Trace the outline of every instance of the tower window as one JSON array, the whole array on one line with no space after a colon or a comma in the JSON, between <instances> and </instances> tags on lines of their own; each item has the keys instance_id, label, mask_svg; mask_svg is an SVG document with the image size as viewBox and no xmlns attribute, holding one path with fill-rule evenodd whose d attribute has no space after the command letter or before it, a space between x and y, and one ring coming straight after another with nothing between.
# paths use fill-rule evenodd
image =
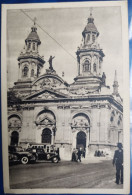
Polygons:
<instances>
[{"instance_id":1,"label":"tower window","mask_svg":"<svg viewBox=\"0 0 132 195\"><path fill-rule=\"evenodd\" d=\"M85 72L89 72L91 70L91 66L89 61L87 60L86 60L83 66L83 71Z\"/></svg>"},{"instance_id":2,"label":"tower window","mask_svg":"<svg viewBox=\"0 0 132 195\"><path fill-rule=\"evenodd\" d=\"M114 118L115 117L111 116L110 121L113 122Z\"/></svg>"},{"instance_id":3,"label":"tower window","mask_svg":"<svg viewBox=\"0 0 132 195\"><path fill-rule=\"evenodd\" d=\"M93 71L96 72L97 71L96 67L97 69L95 62L93 66Z\"/></svg>"},{"instance_id":4,"label":"tower window","mask_svg":"<svg viewBox=\"0 0 132 195\"><path fill-rule=\"evenodd\" d=\"M92 35L92 41L95 42L95 35Z\"/></svg>"},{"instance_id":5,"label":"tower window","mask_svg":"<svg viewBox=\"0 0 132 195\"><path fill-rule=\"evenodd\" d=\"M35 50L35 43L33 43L33 50Z\"/></svg>"},{"instance_id":6,"label":"tower window","mask_svg":"<svg viewBox=\"0 0 132 195\"><path fill-rule=\"evenodd\" d=\"M31 77L34 77L34 69L32 69L31 72Z\"/></svg>"},{"instance_id":7,"label":"tower window","mask_svg":"<svg viewBox=\"0 0 132 195\"><path fill-rule=\"evenodd\" d=\"M31 43L29 41L28 46L28 51L31 47Z\"/></svg>"},{"instance_id":8,"label":"tower window","mask_svg":"<svg viewBox=\"0 0 132 195\"><path fill-rule=\"evenodd\" d=\"M28 67L26 65L23 70L23 76L26 77L28 76Z\"/></svg>"}]
</instances>

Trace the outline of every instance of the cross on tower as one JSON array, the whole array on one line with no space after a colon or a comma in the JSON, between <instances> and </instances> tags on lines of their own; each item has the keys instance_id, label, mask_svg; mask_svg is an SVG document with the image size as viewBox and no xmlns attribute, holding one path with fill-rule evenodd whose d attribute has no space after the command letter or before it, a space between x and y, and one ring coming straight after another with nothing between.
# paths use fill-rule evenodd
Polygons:
<instances>
[{"instance_id":1,"label":"cross on tower","mask_svg":"<svg viewBox=\"0 0 132 195\"><path fill-rule=\"evenodd\" d=\"M33 21L34 21L34 25L35 27L36 23L37 18L35 17Z\"/></svg>"},{"instance_id":2,"label":"cross on tower","mask_svg":"<svg viewBox=\"0 0 132 195\"><path fill-rule=\"evenodd\" d=\"M93 9L94 8L90 7L90 16L92 16L92 13Z\"/></svg>"}]
</instances>

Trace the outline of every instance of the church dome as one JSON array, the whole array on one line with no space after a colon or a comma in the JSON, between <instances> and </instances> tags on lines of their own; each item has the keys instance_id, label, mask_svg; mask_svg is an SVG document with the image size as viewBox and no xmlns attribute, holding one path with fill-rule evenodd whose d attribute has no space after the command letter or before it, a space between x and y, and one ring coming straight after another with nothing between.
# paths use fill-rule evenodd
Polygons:
<instances>
[{"instance_id":1,"label":"church dome","mask_svg":"<svg viewBox=\"0 0 132 195\"><path fill-rule=\"evenodd\" d=\"M84 35L86 33L91 32L95 32L97 35L98 37L99 33L94 23L94 19L90 13L90 17L88 18L88 22L85 28L84 27L84 32L83 30L82 35Z\"/></svg>"},{"instance_id":2,"label":"church dome","mask_svg":"<svg viewBox=\"0 0 132 195\"><path fill-rule=\"evenodd\" d=\"M39 43L37 44L41 44L41 42L37 33L37 29L34 25L31 29L31 31L26 40L24 41L26 42L31 41L35 41Z\"/></svg>"}]
</instances>

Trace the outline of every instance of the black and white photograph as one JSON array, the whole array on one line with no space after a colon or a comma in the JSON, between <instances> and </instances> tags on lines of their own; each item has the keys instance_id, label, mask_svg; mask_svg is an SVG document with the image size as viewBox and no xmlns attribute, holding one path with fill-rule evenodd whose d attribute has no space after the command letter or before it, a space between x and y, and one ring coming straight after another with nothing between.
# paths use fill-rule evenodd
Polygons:
<instances>
[{"instance_id":1,"label":"black and white photograph","mask_svg":"<svg viewBox=\"0 0 132 195\"><path fill-rule=\"evenodd\" d=\"M3 16L2 23L2 102L3 167L5 192L18 193L82 193L86 194L91 193L113 193L118 194L129 193L130 172L129 119L129 73L127 4L126 0L116 2L93 2L71 3L56 3L4 5L2 11Z\"/></svg>"}]
</instances>

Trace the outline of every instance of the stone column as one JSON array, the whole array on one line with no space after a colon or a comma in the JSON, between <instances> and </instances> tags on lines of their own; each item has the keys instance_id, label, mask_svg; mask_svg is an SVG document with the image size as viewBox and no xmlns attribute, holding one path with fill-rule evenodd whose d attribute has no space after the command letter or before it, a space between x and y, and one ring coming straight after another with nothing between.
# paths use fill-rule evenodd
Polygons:
<instances>
[{"instance_id":1,"label":"stone column","mask_svg":"<svg viewBox=\"0 0 132 195\"><path fill-rule=\"evenodd\" d=\"M83 58L85 58L80 56L80 75L83 75L83 64L82 61L83 63Z\"/></svg>"},{"instance_id":2,"label":"stone column","mask_svg":"<svg viewBox=\"0 0 132 195\"><path fill-rule=\"evenodd\" d=\"M72 136L72 149L75 148L76 148L76 138L77 132L74 130L73 129Z\"/></svg>"},{"instance_id":3,"label":"stone column","mask_svg":"<svg viewBox=\"0 0 132 195\"><path fill-rule=\"evenodd\" d=\"M31 78L31 71L32 67L31 66L31 62L29 62L29 73L28 78Z\"/></svg>"},{"instance_id":4,"label":"stone column","mask_svg":"<svg viewBox=\"0 0 132 195\"><path fill-rule=\"evenodd\" d=\"M91 73L95 73L93 71L93 60L94 54L92 52L91 59Z\"/></svg>"},{"instance_id":5,"label":"stone column","mask_svg":"<svg viewBox=\"0 0 132 195\"><path fill-rule=\"evenodd\" d=\"M97 71L96 70L96 75L99 76L99 58L98 55L96 59L97 59L96 67Z\"/></svg>"},{"instance_id":6,"label":"stone column","mask_svg":"<svg viewBox=\"0 0 132 195\"><path fill-rule=\"evenodd\" d=\"M22 74L22 65L20 63L19 74L19 79L22 79L23 75Z\"/></svg>"},{"instance_id":7,"label":"stone column","mask_svg":"<svg viewBox=\"0 0 132 195\"><path fill-rule=\"evenodd\" d=\"M89 138L90 132L90 128L86 130L86 152L85 150L86 154L85 153L86 157L89 153L89 147L88 147L90 142Z\"/></svg>"},{"instance_id":8,"label":"stone column","mask_svg":"<svg viewBox=\"0 0 132 195\"><path fill-rule=\"evenodd\" d=\"M52 129L50 129L51 131L51 145L55 144L54 143L54 133Z\"/></svg>"}]
</instances>

